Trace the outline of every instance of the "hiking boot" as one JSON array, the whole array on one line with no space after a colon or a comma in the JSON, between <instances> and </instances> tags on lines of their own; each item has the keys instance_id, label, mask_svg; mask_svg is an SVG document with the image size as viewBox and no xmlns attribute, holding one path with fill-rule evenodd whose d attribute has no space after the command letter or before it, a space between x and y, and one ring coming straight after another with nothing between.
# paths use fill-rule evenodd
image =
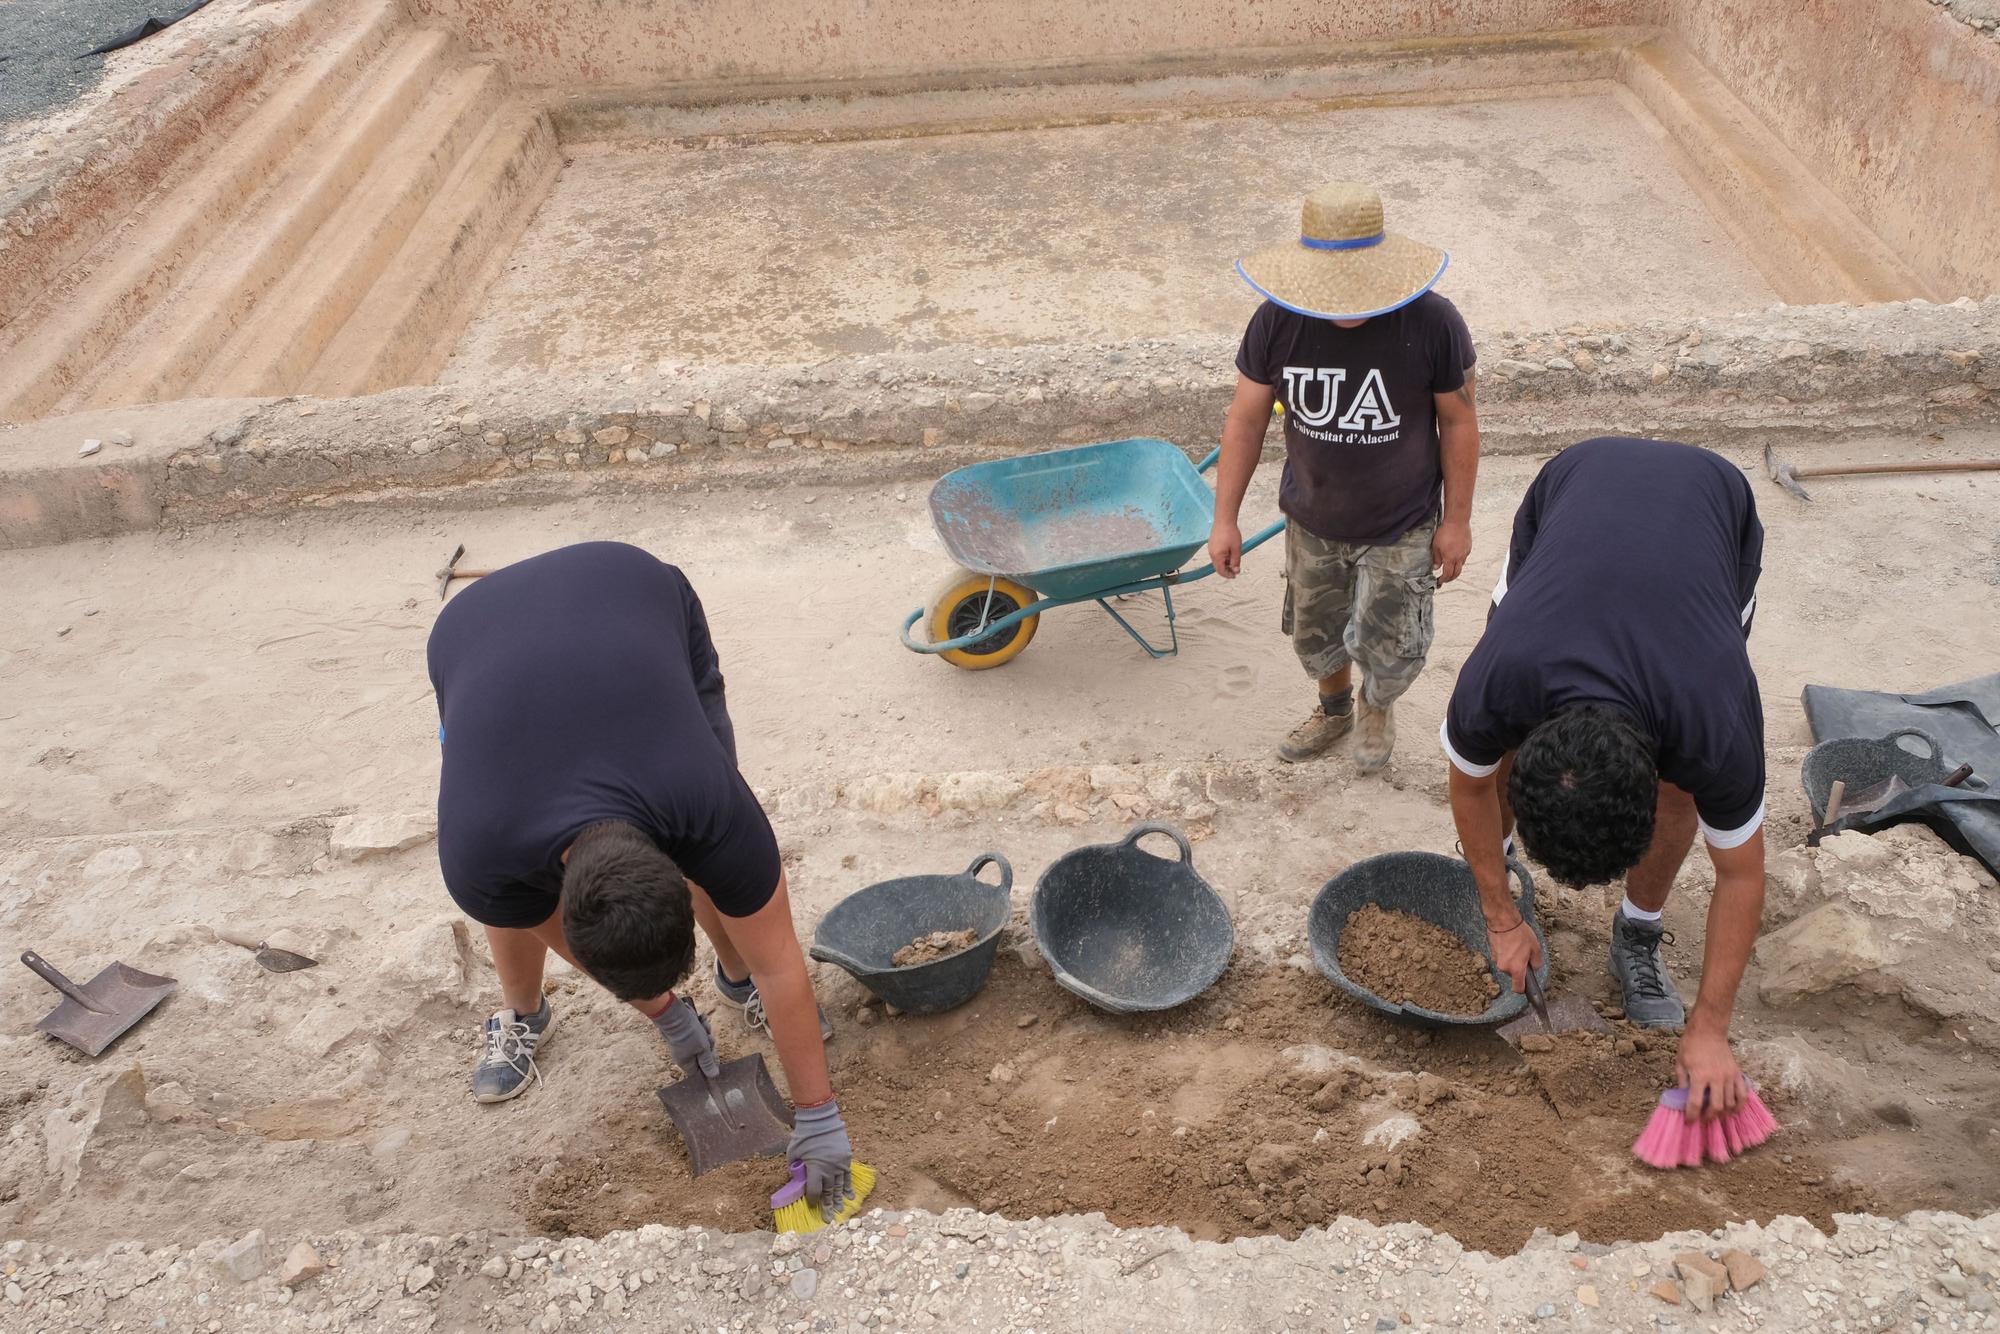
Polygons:
<instances>
[{"instance_id":1,"label":"hiking boot","mask_svg":"<svg viewBox=\"0 0 2000 1334\"><path fill-rule=\"evenodd\" d=\"M1357 698L1359 717L1357 737L1352 750L1352 757L1357 773L1372 774L1382 769L1390 759L1395 739L1393 705L1378 708L1369 704L1363 691Z\"/></svg>"},{"instance_id":2,"label":"hiking boot","mask_svg":"<svg viewBox=\"0 0 2000 1334\"><path fill-rule=\"evenodd\" d=\"M526 1091L530 1083L541 1079L534 1058L538 1047L547 1037L553 1025L553 1011L545 997L538 1013L520 1017L512 1009L503 1009L490 1016L485 1025L483 1053L472 1080L472 1092L476 1102L495 1103L511 1099Z\"/></svg>"},{"instance_id":3,"label":"hiking boot","mask_svg":"<svg viewBox=\"0 0 2000 1334\"><path fill-rule=\"evenodd\" d=\"M1291 731L1277 749L1278 759L1288 763L1298 763L1320 756L1351 731L1354 724L1354 713L1329 714L1322 705Z\"/></svg>"},{"instance_id":4,"label":"hiking boot","mask_svg":"<svg viewBox=\"0 0 2000 1334\"><path fill-rule=\"evenodd\" d=\"M718 962L715 972L715 985L720 1001L741 1013L747 1028L769 1034L768 1023L761 998L753 981L735 982L725 976ZM823 1042L832 1039L833 1030L825 1015L824 1009L822 1005L818 1009Z\"/></svg>"},{"instance_id":5,"label":"hiking boot","mask_svg":"<svg viewBox=\"0 0 2000 1334\"><path fill-rule=\"evenodd\" d=\"M1685 1023L1685 1007L1660 955L1660 945L1672 942L1673 936L1656 923L1640 922L1628 918L1621 909L1613 919L1610 946L1610 972L1622 988L1625 1017L1640 1027L1673 1027Z\"/></svg>"}]
</instances>

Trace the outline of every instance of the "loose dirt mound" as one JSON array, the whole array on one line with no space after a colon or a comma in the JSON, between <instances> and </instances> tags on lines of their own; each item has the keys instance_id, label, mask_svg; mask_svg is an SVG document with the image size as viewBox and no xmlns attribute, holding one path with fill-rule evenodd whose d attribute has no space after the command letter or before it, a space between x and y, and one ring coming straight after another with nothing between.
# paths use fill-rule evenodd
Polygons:
<instances>
[{"instance_id":1,"label":"loose dirt mound","mask_svg":"<svg viewBox=\"0 0 2000 1334\"><path fill-rule=\"evenodd\" d=\"M1651 1173L1628 1152L1663 1084L1673 1048L1662 1041L1622 1058L1614 1045L1563 1042L1533 1070L1489 1032L1433 1035L1382 1022L1309 972L1239 965L1201 999L1167 1015L1116 1019L1091 1010L1004 950L988 986L973 1003L944 1015L845 1027L831 1048L835 1079L861 1157L881 1173L874 1202L891 1207L975 1206L1014 1218L1100 1210L1119 1225L1175 1224L1209 1239L1269 1231L1289 1236L1343 1214L1384 1222L1413 1219L1500 1254L1519 1248L1538 1226L1606 1242L1748 1217L1800 1214L1823 1226L1862 1203L1854 1191L1828 1183L1804 1134L1792 1133L1720 1171ZM551 1232L592 1234L654 1222L769 1228L768 1193L781 1182L776 1160L738 1163L691 1181L680 1143L662 1117L636 1105L598 1140L544 1166L523 1201L531 1225Z\"/></svg>"},{"instance_id":2,"label":"loose dirt mound","mask_svg":"<svg viewBox=\"0 0 2000 1334\"><path fill-rule=\"evenodd\" d=\"M1352 981L1387 1000L1430 1010L1438 1014L1472 1016L1484 1012L1499 990L1484 960L1446 929L1410 915L1367 904L1354 913L1341 933L1338 954L1341 971Z\"/></svg>"},{"instance_id":3,"label":"loose dirt mound","mask_svg":"<svg viewBox=\"0 0 2000 1334\"><path fill-rule=\"evenodd\" d=\"M898 968L933 962L968 949L977 938L977 933L970 929L948 932L934 932L916 939L894 952L891 962Z\"/></svg>"}]
</instances>

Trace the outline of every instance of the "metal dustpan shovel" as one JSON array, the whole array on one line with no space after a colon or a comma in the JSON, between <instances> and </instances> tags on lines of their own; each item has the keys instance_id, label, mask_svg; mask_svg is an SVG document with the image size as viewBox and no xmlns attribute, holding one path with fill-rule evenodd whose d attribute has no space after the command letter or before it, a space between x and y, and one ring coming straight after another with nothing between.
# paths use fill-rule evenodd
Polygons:
<instances>
[{"instance_id":1,"label":"metal dustpan shovel","mask_svg":"<svg viewBox=\"0 0 2000 1334\"><path fill-rule=\"evenodd\" d=\"M1527 994L1531 1011L1498 1027L1496 1031L1504 1040L1517 1045L1522 1037L1537 1033L1549 1035L1574 1031L1609 1033L1613 1030L1586 998L1574 995L1559 996L1552 1001L1547 999L1534 973L1531 969L1527 975Z\"/></svg>"},{"instance_id":2,"label":"metal dustpan shovel","mask_svg":"<svg viewBox=\"0 0 2000 1334\"><path fill-rule=\"evenodd\" d=\"M760 1053L723 1063L713 1080L694 1070L675 1083L658 1090L658 1096L683 1139L688 1152L692 1174L697 1177L714 1168L746 1158L781 1155L788 1148L793 1128L790 1110L776 1088Z\"/></svg>"},{"instance_id":3,"label":"metal dustpan shovel","mask_svg":"<svg viewBox=\"0 0 2000 1334\"><path fill-rule=\"evenodd\" d=\"M21 961L66 998L35 1027L95 1058L178 988L176 980L142 971L116 961L80 987L31 950L21 954Z\"/></svg>"}]
</instances>

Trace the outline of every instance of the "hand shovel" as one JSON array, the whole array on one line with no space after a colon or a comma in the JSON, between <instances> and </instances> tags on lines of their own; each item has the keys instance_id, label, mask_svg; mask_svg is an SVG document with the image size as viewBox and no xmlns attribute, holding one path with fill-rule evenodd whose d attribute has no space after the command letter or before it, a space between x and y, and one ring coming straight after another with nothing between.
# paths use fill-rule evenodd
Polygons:
<instances>
[{"instance_id":1,"label":"hand shovel","mask_svg":"<svg viewBox=\"0 0 2000 1334\"><path fill-rule=\"evenodd\" d=\"M792 1130L791 1113L771 1078L760 1053L723 1063L713 1080L695 1069L680 1080L657 1091L659 1099L685 1142L693 1176L741 1159L782 1154L789 1146Z\"/></svg>"},{"instance_id":2,"label":"hand shovel","mask_svg":"<svg viewBox=\"0 0 2000 1334\"><path fill-rule=\"evenodd\" d=\"M1521 1038L1537 1032L1552 1036L1560 1032L1583 1031L1608 1033L1613 1030L1588 1000L1579 996L1561 996L1550 1002L1546 998L1534 972L1531 968L1526 975L1526 992L1532 1011L1501 1026L1497 1031L1502 1038L1518 1045Z\"/></svg>"},{"instance_id":3,"label":"hand shovel","mask_svg":"<svg viewBox=\"0 0 2000 1334\"><path fill-rule=\"evenodd\" d=\"M317 966L317 960L295 952L276 948L255 936L224 929L216 929L215 934L219 940L254 952L255 962L271 973L285 973Z\"/></svg>"}]
</instances>

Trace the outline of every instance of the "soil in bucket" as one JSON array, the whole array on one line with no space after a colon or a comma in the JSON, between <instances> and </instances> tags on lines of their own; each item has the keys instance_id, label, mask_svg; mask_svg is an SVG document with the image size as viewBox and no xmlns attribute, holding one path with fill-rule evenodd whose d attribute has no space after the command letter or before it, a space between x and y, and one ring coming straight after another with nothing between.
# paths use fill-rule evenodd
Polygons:
<instances>
[{"instance_id":1,"label":"soil in bucket","mask_svg":"<svg viewBox=\"0 0 2000 1334\"><path fill-rule=\"evenodd\" d=\"M1348 979L1390 1002L1421 1007L1439 1014L1473 1016L1484 1012L1500 990L1484 959L1444 927L1369 903L1354 912L1341 932L1338 950L1339 966Z\"/></svg>"},{"instance_id":2,"label":"soil in bucket","mask_svg":"<svg viewBox=\"0 0 2000 1334\"><path fill-rule=\"evenodd\" d=\"M897 967L907 967L934 962L969 949L978 937L978 933L970 928L956 931L927 933L914 939L894 952L891 962Z\"/></svg>"}]
</instances>

